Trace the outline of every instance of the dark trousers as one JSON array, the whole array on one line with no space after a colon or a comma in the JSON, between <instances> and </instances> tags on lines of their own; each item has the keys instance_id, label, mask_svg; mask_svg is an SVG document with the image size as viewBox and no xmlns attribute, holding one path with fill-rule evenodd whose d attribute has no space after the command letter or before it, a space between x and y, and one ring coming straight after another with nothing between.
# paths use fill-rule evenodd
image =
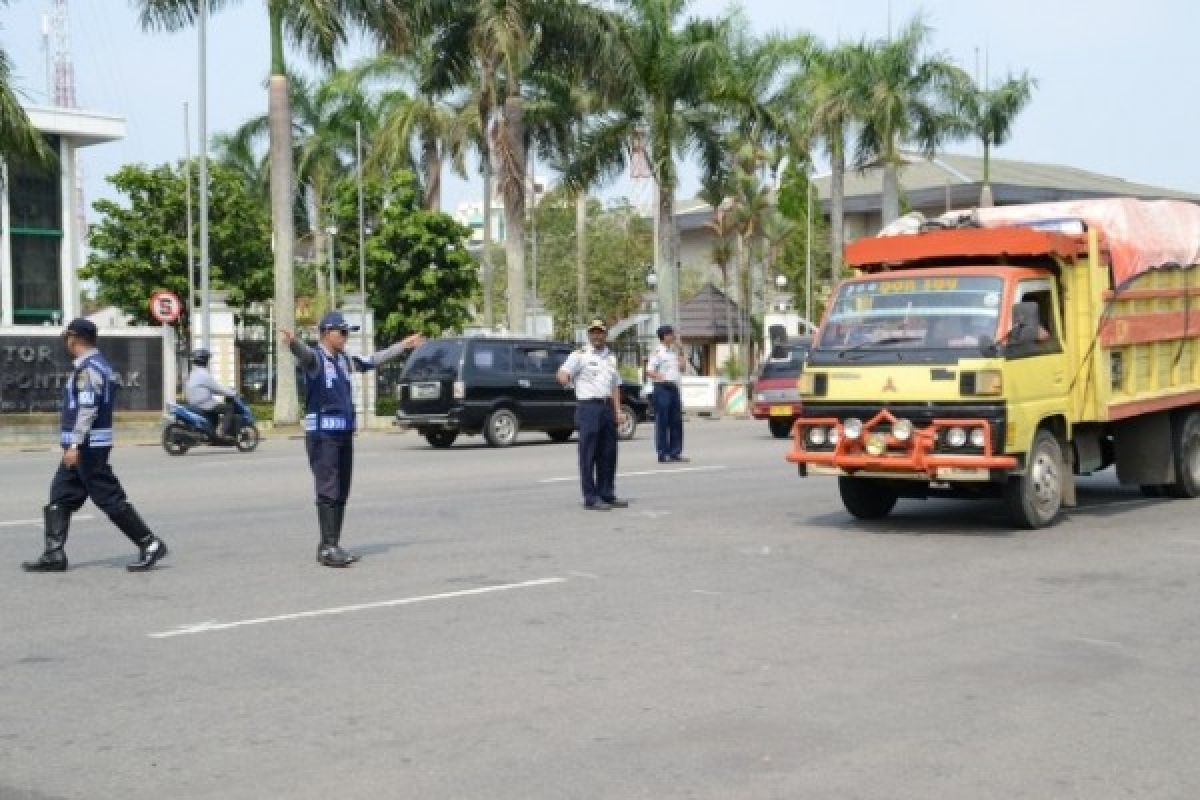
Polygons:
<instances>
[{"instance_id":1,"label":"dark trousers","mask_svg":"<svg viewBox=\"0 0 1200 800\"><path fill-rule=\"evenodd\" d=\"M681 395L678 385L672 383L655 383L653 391L651 395L655 411L656 450L659 459L678 458L682 456L683 448L683 423Z\"/></svg>"},{"instance_id":2,"label":"dark trousers","mask_svg":"<svg viewBox=\"0 0 1200 800\"><path fill-rule=\"evenodd\" d=\"M310 466L314 478L316 499L316 503L334 506L345 506L350 492L353 463L353 435L310 434L306 435L306 448Z\"/></svg>"},{"instance_id":3,"label":"dark trousers","mask_svg":"<svg viewBox=\"0 0 1200 800\"><path fill-rule=\"evenodd\" d=\"M232 399L226 398L223 405L217 406L210 410L205 410L190 405L188 408L204 417L209 423L214 433L219 436L227 436L232 435L232 424L234 417L234 408Z\"/></svg>"},{"instance_id":4,"label":"dark trousers","mask_svg":"<svg viewBox=\"0 0 1200 800\"><path fill-rule=\"evenodd\" d=\"M617 431L615 417L611 399L600 402L592 401L579 401L576 410L576 425L578 432L578 450L581 485L584 501L590 505L602 500L611 502L615 497L615 477L617 462Z\"/></svg>"},{"instance_id":5,"label":"dark trousers","mask_svg":"<svg viewBox=\"0 0 1200 800\"><path fill-rule=\"evenodd\" d=\"M50 490L50 504L60 506L73 513L78 511L89 498L101 511L110 516L123 510L127 504L127 497L118 479L109 465L110 448L92 448L85 445L79 449L80 457L77 467L69 468L61 463L54 475Z\"/></svg>"}]
</instances>

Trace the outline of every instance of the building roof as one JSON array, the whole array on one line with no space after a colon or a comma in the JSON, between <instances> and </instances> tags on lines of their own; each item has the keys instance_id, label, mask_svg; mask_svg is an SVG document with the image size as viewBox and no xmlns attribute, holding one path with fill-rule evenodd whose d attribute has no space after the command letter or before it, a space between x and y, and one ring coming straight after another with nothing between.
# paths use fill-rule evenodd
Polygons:
<instances>
[{"instance_id":1,"label":"building roof","mask_svg":"<svg viewBox=\"0 0 1200 800\"><path fill-rule=\"evenodd\" d=\"M992 157L990 178L995 206L1063 201L1107 197L1130 197L1146 200L1171 199L1200 203L1200 194L1143 184L1067 166L1001 159ZM982 186L983 158L957 154L939 154L930 159L909 152L905 156L907 164L900 173L900 185L909 205L915 209L940 211L976 207ZM862 170L848 169L845 178L845 212L850 213L868 213L881 211L882 168L877 166ZM712 220L712 207L696 197L676 203L676 219L680 231L696 230ZM825 212L829 210L830 176L826 174L813 180Z\"/></svg>"},{"instance_id":2,"label":"building roof","mask_svg":"<svg viewBox=\"0 0 1200 800\"><path fill-rule=\"evenodd\" d=\"M680 339L717 339L721 340L729 338L727 319L733 321L736 327L738 318L741 313L740 308L712 283L707 283L698 293L679 307L679 321L676 326Z\"/></svg>"},{"instance_id":3,"label":"building roof","mask_svg":"<svg viewBox=\"0 0 1200 800\"><path fill-rule=\"evenodd\" d=\"M43 133L60 135L69 139L78 147L100 144L124 139L126 135L126 120L121 117L68 108L28 106L25 110L33 125Z\"/></svg>"}]
</instances>

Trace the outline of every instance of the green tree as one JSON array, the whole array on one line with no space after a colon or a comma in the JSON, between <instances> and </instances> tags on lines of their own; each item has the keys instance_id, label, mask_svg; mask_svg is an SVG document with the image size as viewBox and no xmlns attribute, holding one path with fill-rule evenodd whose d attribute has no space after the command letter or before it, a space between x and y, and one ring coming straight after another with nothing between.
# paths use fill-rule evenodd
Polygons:
<instances>
[{"instance_id":1,"label":"green tree","mask_svg":"<svg viewBox=\"0 0 1200 800\"><path fill-rule=\"evenodd\" d=\"M0 158L16 156L48 164L53 158L41 135L32 124L19 102L13 83L11 61L6 51L0 46ZM0 0L0 7L8 6L8 0Z\"/></svg>"},{"instance_id":2,"label":"green tree","mask_svg":"<svg viewBox=\"0 0 1200 800\"><path fill-rule=\"evenodd\" d=\"M292 125L284 44L286 36L320 63L332 66L337 49L345 43L352 23L386 26L387 35L394 40L399 40L398 20L382 21L374 11L377 4L361 0L262 0L268 17L270 40L270 73L268 99L271 211L274 248L274 300L275 318L280 329L293 329L295 325L295 300L293 266L294 230ZM143 28L177 30L194 24L198 13L198 0L138 0ZM299 407L291 356L281 348L274 414L275 422L292 425L298 421ZM209 0L209 6L215 10L232 4L234 0ZM207 149L208 141L200 144Z\"/></svg>"},{"instance_id":3,"label":"green tree","mask_svg":"<svg viewBox=\"0 0 1200 800\"><path fill-rule=\"evenodd\" d=\"M982 144L984 156L983 181L981 192L980 206L991 207L993 202L990 180L990 162L991 150L1006 143L1010 137L1015 119L1031 100L1036 81L1026 73L1016 77L1012 76L995 88L978 87L973 83L960 84L955 90L955 103L962 126Z\"/></svg>"},{"instance_id":4,"label":"green tree","mask_svg":"<svg viewBox=\"0 0 1200 800\"><path fill-rule=\"evenodd\" d=\"M188 298L187 241L184 164L155 166L127 165L107 179L122 200L101 199L92 204L100 219L89 230L90 257L79 273L83 279L96 281L99 302L117 306L141 322L150 322L148 300L156 289L168 289L183 298ZM229 290L231 304L243 306L270 298L272 286L269 218L259 199L251 196L238 172L216 165L211 172L212 213L210 231L213 287ZM181 323L183 337L188 336L190 308ZM196 181L196 166L192 164L192 182Z\"/></svg>"},{"instance_id":5,"label":"green tree","mask_svg":"<svg viewBox=\"0 0 1200 800\"><path fill-rule=\"evenodd\" d=\"M808 177L810 164L791 162L783 173L776 204L777 212L792 223L792 230L783 240L776 264L778 271L787 277L792 296L797 308L803 309L813 323L820 319L819 298L823 296L836 278L832 265L827 223L822 212L818 193ZM807 288L808 278L807 270L811 266L812 309L808 308ZM811 229L811 251L808 238Z\"/></svg>"},{"instance_id":6,"label":"green tree","mask_svg":"<svg viewBox=\"0 0 1200 800\"><path fill-rule=\"evenodd\" d=\"M387 343L414 330L433 336L461 330L472 318L472 307L479 294L478 266L465 247L469 231L447 214L422 208L422 190L412 172L398 171L384 178L374 177L364 185L364 211L371 232L366 237L365 259L368 302L375 315L377 343ZM347 179L337 185L334 206L339 232L337 238L338 267L337 274L342 287L357 289L359 272L358 197L356 181Z\"/></svg>"},{"instance_id":7,"label":"green tree","mask_svg":"<svg viewBox=\"0 0 1200 800\"><path fill-rule=\"evenodd\" d=\"M882 216L885 225L898 218L900 208L899 171L903 161L901 146L911 144L930 157L947 137L961 133L960 121L952 104L958 88L969 81L967 74L941 56L925 54L932 30L918 17L910 22L895 38L867 46L863 52L860 70L856 70L859 96L856 106L863 112L857 142L857 161L860 167L879 162L883 168Z\"/></svg>"}]
</instances>

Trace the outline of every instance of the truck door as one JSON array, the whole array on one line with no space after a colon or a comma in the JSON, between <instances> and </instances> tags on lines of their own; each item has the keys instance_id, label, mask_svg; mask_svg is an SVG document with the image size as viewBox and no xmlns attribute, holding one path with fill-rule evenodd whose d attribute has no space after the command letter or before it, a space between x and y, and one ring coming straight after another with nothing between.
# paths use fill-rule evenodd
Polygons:
<instances>
[{"instance_id":1,"label":"truck door","mask_svg":"<svg viewBox=\"0 0 1200 800\"><path fill-rule=\"evenodd\" d=\"M1028 440L1039 421L1048 416L1067 413L1071 377L1068 373L1068 363L1063 344L1063 326L1054 282L1048 278L1020 280L1013 296L1014 307L1023 302L1036 304L1038 311L1038 330L1035 339L1021 344L1011 343L1004 350L1010 365L1008 372L1011 377L1004 389L1009 403L1009 431L1018 431ZM1018 449L1024 449L1030 442L1026 440L1014 442Z\"/></svg>"}]
</instances>

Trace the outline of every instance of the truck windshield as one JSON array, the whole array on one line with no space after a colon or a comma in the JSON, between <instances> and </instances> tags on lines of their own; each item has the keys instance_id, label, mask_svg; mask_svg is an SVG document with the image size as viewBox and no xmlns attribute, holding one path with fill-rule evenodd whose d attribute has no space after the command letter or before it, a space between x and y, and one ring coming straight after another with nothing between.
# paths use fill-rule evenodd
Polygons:
<instances>
[{"instance_id":1,"label":"truck windshield","mask_svg":"<svg viewBox=\"0 0 1200 800\"><path fill-rule=\"evenodd\" d=\"M817 345L817 350L828 351L964 349L976 350L995 339L1003 291L1003 279L977 276L951 277L892 278L857 281L843 284L835 299Z\"/></svg>"}]
</instances>

